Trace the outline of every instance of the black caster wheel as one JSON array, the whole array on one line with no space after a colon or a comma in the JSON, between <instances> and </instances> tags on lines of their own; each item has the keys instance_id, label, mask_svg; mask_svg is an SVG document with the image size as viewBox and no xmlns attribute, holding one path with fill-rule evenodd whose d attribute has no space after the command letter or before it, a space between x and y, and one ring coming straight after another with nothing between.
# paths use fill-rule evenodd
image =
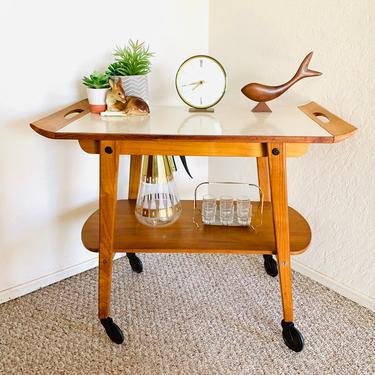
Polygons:
<instances>
[{"instance_id":1,"label":"black caster wheel","mask_svg":"<svg viewBox=\"0 0 375 375\"><path fill-rule=\"evenodd\" d=\"M133 271L137 273L141 273L143 270L143 264L142 262L135 253L127 253L127 256L131 267Z\"/></svg>"},{"instance_id":2,"label":"black caster wheel","mask_svg":"<svg viewBox=\"0 0 375 375\"><path fill-rule=\"evenodd\" d=\"M111 340L112 341L117 344L122 344L124 340L124 336L120 328L113 322L112 318L109 317L104 319L100 319L101 323L105 329L106 332L108 336Z\"/></svg>"},{"instance_id":3,"label":"black caster wheel","mask_svg":"<svg viewBox=\"0 0 375 375\"><path fill-rule=\"evenodd\" d=\"M263 255L264 261L264 266L267 274L273 277L276 277L278 274L278 268L276 260L274 259L272 255Z\"/></svg>"},{"instance_id":4,"label":"black caster wheel","mask_svg":"<svg viewBox=\"0 0 375 375\"><path fill-rule=\"evenodd\" d=\"M304 339L302 335L296 327L295 327L293 322L285 322L283 319L281 323L283 329L282 333L284 342L290 349L296 352L301 352L304 346Z\"/></svg>"}]
</instances>

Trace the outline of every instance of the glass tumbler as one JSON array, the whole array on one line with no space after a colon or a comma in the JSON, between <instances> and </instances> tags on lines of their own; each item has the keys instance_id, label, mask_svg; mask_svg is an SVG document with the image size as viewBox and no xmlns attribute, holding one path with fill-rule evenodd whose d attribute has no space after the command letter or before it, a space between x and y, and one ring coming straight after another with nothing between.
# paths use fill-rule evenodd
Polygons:
<instances>
[{"instance_id":1,"label":"glass tumbler","mask_svg":"<svg viewBox=\"0 0 375 375\"><path fill-rule=\"evenodd\" d=\"M222 196L220 199L220 220L222 225L229 225L233 223L234 213L234 202L232 197L230 196Z\"/></svg>"},{"instance_id":2,"label":"glass tumbler","mask_svg":"<svg viewBox=\"0 0 375 375\"><path fill-rule=\"evenodd\" d=\"M250 198L247 196L240 196L237 200L237 219L239 224L242 225L250 225L252 213L251 204Z\"/></svg>"},{"instance_id":3,"label":"glass tumbler","mask_svg":"<svg viewBox=\"0 0 375 375\"><path fill-rule=\"evenodd\" d=\"M206 224L213 224L215 223L216 211L216 197L210 194L208 194L203 196L202 207L202 222Z\"/></svg>"}]
</instances>

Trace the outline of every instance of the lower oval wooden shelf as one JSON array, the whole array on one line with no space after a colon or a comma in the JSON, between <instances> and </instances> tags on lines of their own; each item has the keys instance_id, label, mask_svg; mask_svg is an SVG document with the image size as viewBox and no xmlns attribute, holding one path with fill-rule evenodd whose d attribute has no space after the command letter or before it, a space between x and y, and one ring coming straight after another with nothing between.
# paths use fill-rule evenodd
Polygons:
<instances>
[{"instance_id":1,"label":"lower oval wooden shelf","mask_svg":"<svg viewBox=\"0 0 375 375\"><path fill-rule=\"evenodd\" d=\"M275 253L275 245L271 203L266 202L264 208L263 223L254 231L244 227L202 226L198 229L192 222L194 212L193 207L193 201L182 201L183 210L181 216L177 222L164 228L150 228L139 223L134 214L135 200L118 200L117 205L116 226L114 244L114 252L166 252L177 253L181 252L194 253L243 253L270 254ZM290 237L290 249L292 255L304 252L311 241L311 231L308 223L297 211L289 207ZM82 229L82 242L88 250L97 252L99 248L99 209L88 218ZM257 201L253 204L258 206Z\"/></svg>"}]
</instances>

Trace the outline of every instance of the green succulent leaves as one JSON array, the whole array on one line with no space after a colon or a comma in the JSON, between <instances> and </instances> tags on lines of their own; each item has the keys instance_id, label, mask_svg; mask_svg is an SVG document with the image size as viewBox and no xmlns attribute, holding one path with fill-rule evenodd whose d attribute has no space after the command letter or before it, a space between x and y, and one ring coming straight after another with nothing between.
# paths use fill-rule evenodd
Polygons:
<instances>
[{"instance_id":1,"label":"green succulent leaves","mask_svg":"<svg viewBox=\"0 0 375 375\"><path fill-rule=\"evenodd\" d=\"M83 76L83 82L87 87L95 89L108 88L110 87L109 82L109 76L116 76L147 75L151 70L151 63L150 59L154 56L154 53L150 52L148 47L145 46L144 42L129 40L128 45L122 48L117 46L116 47L113 54L116 60L109 66L104 74L95 71L89 76Z\"/></svg>"},{"instance_id":2,"label":"green succulent leaves","mask_svg":"<svg viewBox=\"0 0 375 375\"><path fill-rule=\"evenodd\" d=\"M89 77L85 76L83 78L83 84L90 88L97 89L101 89L108 88L110 87L109 82L109 75L107 74L102 74L96 71L94 71Z\"/></svg>"},{"instance_id":3,"label":"green succulent leaves","mask_svg":"<svg viewBox=\"0 0 375 375\"><path fill-rule=\"evenodd\" d=\"M110 65L105 73L109 76L123 76L140 75L144 75L148 74L151 70L151 63L150 59L154 56L154 53L150 52L148 46L146 47L143 42L129 40L128 45L122 48L117 46L116 47L113 54L115 58L115 62Z\"/></svg>"}]
</instances>

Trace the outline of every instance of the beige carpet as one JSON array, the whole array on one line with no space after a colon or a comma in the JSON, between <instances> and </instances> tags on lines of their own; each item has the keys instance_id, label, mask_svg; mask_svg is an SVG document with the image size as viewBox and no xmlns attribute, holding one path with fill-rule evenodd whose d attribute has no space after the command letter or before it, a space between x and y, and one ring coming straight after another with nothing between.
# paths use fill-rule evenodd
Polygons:
<instances>
[{"instance_id":1,"label":"beige carpet","mask_svg":"<svg viewBox=\"0 0 375 375\"><path fill-rule=\"evenodd\" d=\"M375 374L375 314L298 274L294 273L295 319L305 338L305 347L302 353L294 353L283 344L280 325L281 313L278 280L270 277L263 270L262 257L225 255L201 255L150 254L142 256L146 271L141 274L132 273L125 258L116 261L113 285L112 315L126 334L125 343L119 346L110 342L96 317L97 283L97 269L89 271L0 306L0 374L80 374L183 375L274 374Z\"/></svg>"}]
</instances>

